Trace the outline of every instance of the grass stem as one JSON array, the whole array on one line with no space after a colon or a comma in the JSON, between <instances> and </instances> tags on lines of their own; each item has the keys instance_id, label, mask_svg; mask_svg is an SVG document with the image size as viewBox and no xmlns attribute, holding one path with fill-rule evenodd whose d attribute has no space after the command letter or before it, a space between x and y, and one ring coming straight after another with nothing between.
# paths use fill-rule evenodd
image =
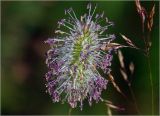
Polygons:
<instances>
[{"instance_id":1,"label":"grass stem","mask_svg":"<svg viewBox=\"0 0 160 116\"><path fill-rule=\"evenodd\" d=\"M130 89L131 94L135 107L138 114L140 114L140 111L138 107L135 95L132 89L130 84L128 85L129 87L129 91Z\"/></svg>"},{"instance_id":2,"label":"grass stem","mask_svg":"<svg viewBox=\"0 0 160 116\"><path fill-rule=\"evenodd\" d=\"M154 115L154 93L153 82L151 70L150 57L149 53L147 56L148 67L149 73L149 77L151 89L151 100L152 104L151 109L152 107L152 115Z\"/></svg>"},{"instance_id":3,"label":"grass stem","mask_svg":"<svg viewBox=\"0 0 160 116\"><path fill-rule=\"evenodd\" d=\"M70 108L68 114L70 116L71 116L72 108Z\"/></svg>"}]
</instances>

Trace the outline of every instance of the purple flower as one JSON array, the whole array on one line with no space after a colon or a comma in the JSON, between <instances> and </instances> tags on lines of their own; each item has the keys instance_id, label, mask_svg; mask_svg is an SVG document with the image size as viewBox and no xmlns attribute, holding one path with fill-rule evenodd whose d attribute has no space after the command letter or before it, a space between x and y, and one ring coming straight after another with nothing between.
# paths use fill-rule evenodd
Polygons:
<instances>
[{"instance_id":1,"label":"purple flower","mask_svg":"<svg viewBox=\"0 0 160 116\"><path fill-rule=\"evenodd\" d=\"M51 94L53 102L59 102L60 99L59 94L58 92L54 92Z\"/></svg>"},{"instance_id":2,"label":"purple flower","mask_svg":"<svg viewBox=\"0 0 160 116\"><path fill-rule=\"evenodd\" d=\"M48 44L51 46L54 45L55 41L54 39L49 38L49 39L44 42Z\"/></svg>"},{"instance_id":3,"label":"purple flower","mask_svg":"<svg viewBox=\"0 0 160 116\"><path fill-rule=\"evenodd\" d=\"M109 69L110 71L109 66L111 66L112 55L108 54L106 54L103 59L101 63L100 62L100 66L105 73L108 73L106 72L110 73L109 72Z\"/></svg>"},{"instance_id":4,"label":"purple flower","mask_svg":"<svg viewBox=\"0 0 160 116\"><path fill-rule=\"evenodd\" d=\"M107 83L108 81L99 74L97 68L101 68L105 73L109 73L112 59L111 51L113 50L104 51L101 49L104 44L107 45L116 37L113 35L107 35L106 32L108 29L108 27L114 24L110 22L104 18L104 12L101 14L95 14L96 6L92 8L92 4L87 4L88 13L81 16L80 21L77 17L73 9L65 10L65 14L70 16L68 19L63 19L58 22L58 26L59 30L54 31L58 36L52 39L48 39L45 43L49 44L51 48L47 53L46 61L49 71L45 74L46 82L47 92L51 95L53 102L60 102L58 101L68 102L73 109L79 105L82 110L84 100L87 99L91 106L93 101L99 102L102 99L101 94L104 89L106 89ZM106 25L104 26L98 23L102 21L106 21ZM64 29L68 31L60 30L61 25ZM63 92L63 97L62 95Z\"/></svg>"}]
</instances>

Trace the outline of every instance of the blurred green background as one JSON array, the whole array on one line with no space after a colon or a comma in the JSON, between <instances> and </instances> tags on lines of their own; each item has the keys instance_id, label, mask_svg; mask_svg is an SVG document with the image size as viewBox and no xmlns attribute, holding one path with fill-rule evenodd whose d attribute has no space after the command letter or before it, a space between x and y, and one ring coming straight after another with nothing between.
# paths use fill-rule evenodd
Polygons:
<instances>
[{"instance_id":1,"label":"blurred green background","mask_svg":"<svg viewBox=\"0 0 160 116\"><path fill-rule=\"evenodd\" d=\"M1 80L1 114L56 114L67 115L70 109L69 104L53 103L49 95L45 93L45 82L44 75L47 70L44 54L50 48L43 42L48 38L54 36L54 31L57 26L57 21L66 17L64 14L64 10L72 6L76 13L79 17L87 11L86 8L88 2L81 1L77 2L71 1L25 1L1 1L1 46L2 50L1 57L1 62L2 66L1 73L2 73ZM110 28L108 32L116 34L116 42L123 42L119 34L120 32L128 37L139 47L145 46L142 40L141 24L141 20L136 10L135 1L104 1L98 2L91 2L98 5L97 12L98 14L105 10L105 16L115 23L114 27ZM135 94L138 106L142 114L151 114L151 91L149 79L148 65L147 64L146 57L139 51L134 49L126 48L122 50L126 67L130 64L128 63L133 62L135 66L135 71L131 78L133 78L132 87ZM151 66L154 83L154 91L155 95L154 98L155 108L154 113L159 114L159 4L157 0L155 3L155 12L153 29L151 35L152 44L151 51ZM103 91L103 98L107 99L113 102L114 104L125 108L125 111L120 111L112 110L112 114L137 114L134 105L130 103L120 94L114 89L110 82L106 91ZM99 115L107 115L107 106L103 103L94 104L90 108L86 99L83 110L81 112L79 107L72 110L71 114L84 115L82 114ZM132 100L131 94L126 83L121 76L119 68L120 66L117 55L115 53L112 63L112 73L117 83L128 99ZM142 2L142 5L149 11L154 2Z\"/></svg>"}]
</instances>

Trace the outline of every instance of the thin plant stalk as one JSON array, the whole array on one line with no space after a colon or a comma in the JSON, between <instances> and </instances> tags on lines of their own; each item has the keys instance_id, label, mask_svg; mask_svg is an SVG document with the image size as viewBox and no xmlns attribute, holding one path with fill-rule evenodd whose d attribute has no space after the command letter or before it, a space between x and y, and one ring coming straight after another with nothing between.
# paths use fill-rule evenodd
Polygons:
<instances>
[{"instance_id":1,"label":"thin plant stalk","mask_svg":"<svg viewBox=\"0 0 160 116\"><path fill-rule=\"evenodd\" d=\"M112 112L110 108L111 107L107 107L107 112L108 116L112 116Z\"/></svg>"},{"instance_id":2,"label":"thin plant stalk","mask_svg":"<svg viewBox=\"0 0 160 116\"><path fill-rule=\"evenodd\" d=\"M120 71L124 80L127 82L129 90L131 94L131 96L133 100L131 103L133 104L135 108L137 113L140 114L140 109L139 111L138 107L135 95L131 86L131 82L133 80L130 81L128 80L128 76L126 72L126 69L124 63L124 59L123 61L124 57L120 50L118 52L118 56L120 63L121 68ZM132 75L134 70L134 66L132 66L133 69L130 69L131 73ZM124 38L126 38L124 39L130 41L128 38L123 35L122 36Z\"/></svg>"},{"instance_id":3,"label":"thin plant stalk","mask_svg":"<svg viewBox=\"0 0 160 116\"><path fill-rule=\"evenodd\" d=\"M152 115L154 115L154 93L153 82L151 70L150 57L150 49L151 45L148 44L150 44L149 33L148 31L148 35L145 39L145 34L142 30L143 34L143 38L145 46L145 55L147 59L148 68L149 74L149 78L151 90L151 103Z\"/></svg>"},{"instance_id":4,"label":"thin plant stalk","mask_svg":"<svg viewBox=\"0 0 160 116\"><path fill-rule=\"evenodd\" d=\"M131 93L132 98L134 103L134 105L138 114L140 114L140 111L138 107L136 98L134 93L132 89L130 84L128 84L129 88L129 90Z\"/></svg>"},{"instance_id":5,"label":"thin plant stalk","mask_svg":"<svg viewBox=\"0 0 160 116\"><path fill-rule=\"evenodd\" d=\"M150 57L149 53L147 56L148 67L149 71L149 77L151 89L151 95L152 99L151 97L152 101L151 100L152 103L152 113L154 116L154 93L153 82L151 70Z\"/></svg>"},{"instance_id":6,"label":"thin plant stalk","mask_svg":"<svg viewBox=\"0 0 160 116\"><path fill-rule=\"evenodd\" d=\"M72 108L70 108L68 114L68 116L71 116Z\"/></svg>"},{"instance_id":7,"label":"thin plant stalk","mask_svg":"<svg viewBox=\"0 0 160 116\"><path fill-rule=\"evenodd\" d=\"M150 61L151 63L150 58L150 46L151 48L150 41L150 33L148 33L150 32L146 33L147 35L146 37L145 34L144 30L143 32L142 30L143 36L143 38L145 46L145 55L147 59L148 68L149 74L149 78L151 90L151 111L153 116L154 114L154 93L153 82L151 70L151 66Z\"/></svg>"}]
</instances>

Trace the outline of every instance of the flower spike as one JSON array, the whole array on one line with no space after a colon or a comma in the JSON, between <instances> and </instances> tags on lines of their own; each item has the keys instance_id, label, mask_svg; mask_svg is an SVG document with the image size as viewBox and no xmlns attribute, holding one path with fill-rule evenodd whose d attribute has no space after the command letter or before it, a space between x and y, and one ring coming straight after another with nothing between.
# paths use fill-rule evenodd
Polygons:
<instances>
[{"instance_id":1,"label":"flower spike","mask_svg":"<svg viewBox=\"0 0 160 116\"><path fill-rule=\"evenodd\" d=\"M97 69L101 69L106 73L108 73L112 70L110 69L112 58L112 53L111 55L112 48L106 50L101 48L110 44L115 38L113 34L111 35L105 34L108 29L108 27L114 25L108 21L108 18L104 18L104 12L101 14L95 14L96 6L93 8L91 4L87 4L88 14L83 14L79 20L72 8L65 10L65 14L70 17L67 19L63 19L58 22L58 27L59 29L55 31L57 37L48 39L44 42L51 46L50 50L48 50L47 55L46 62L49 71L45 74L47 91L50 95L54 103L60 101L64 102L68 102L72 108L76 108L79 103L81 109L83 108L83 100L88 99L89 104L92 105L93 100L94 101L98 102L103 100L101 96L101 91L107 88L108 80L101 76ZM105 21L104 19L107 19L106 25L102 26L100 22ZM66 29L63 31L64 27Z\"/></svg>"}]
</instances>

